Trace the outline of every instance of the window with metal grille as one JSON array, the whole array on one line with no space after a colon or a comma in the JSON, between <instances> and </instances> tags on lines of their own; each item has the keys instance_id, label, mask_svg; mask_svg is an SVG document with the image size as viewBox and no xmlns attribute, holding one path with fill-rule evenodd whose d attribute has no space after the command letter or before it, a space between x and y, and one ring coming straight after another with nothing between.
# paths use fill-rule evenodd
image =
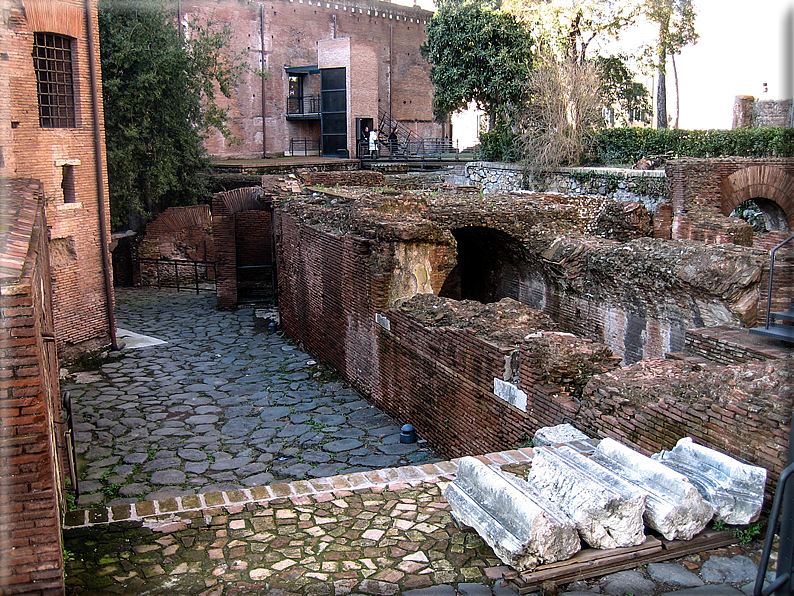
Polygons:
<instances>
[{"instance_id":1,"label":"window with metal grille","mask_svg":"<svg viewBox=\"0 0 794 596\"><path fill-rule=\"evenodd\" d=\"M46 128L64 128L76 126L72 61L71 38L49 33L35 33L33 54L37 85L40 125Z\"/></svg>"}]
</instances>

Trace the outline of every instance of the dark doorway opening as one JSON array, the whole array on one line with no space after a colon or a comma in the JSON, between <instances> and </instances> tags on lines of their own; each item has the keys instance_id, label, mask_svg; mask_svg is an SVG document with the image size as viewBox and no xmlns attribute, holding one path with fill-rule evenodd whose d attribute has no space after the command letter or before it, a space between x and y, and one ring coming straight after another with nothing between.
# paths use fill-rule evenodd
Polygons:
<instances>
[{"instance_id":1,"label":"dark doorway opening","mask_svg":"<svg viewBox=\"0 0 794 596\"><path fill-rule=\"evenodd\" d=\"M465 227L451 231L457 241L458 263L447 278L438 295L459 300L468 299L486 303L495 302L507 297L519 300L523 265L527 260L522 246L518 240L506 233L486 227Z\"/></svg>"},{"instance_id":2,"label":"dark doorway opening","mask_svg":"<svg viewBox=\"0 0 794 596\"><path fill-rule=\"evenodd\" d=\"M789 231L788 221L785 213L781 207L774 201L764 198L759 197L745 201L736 207L730 216L743 219L752 225L755 233L760 234L775 231L781 231L785 232Z\"/></svg>"}]
</instances>

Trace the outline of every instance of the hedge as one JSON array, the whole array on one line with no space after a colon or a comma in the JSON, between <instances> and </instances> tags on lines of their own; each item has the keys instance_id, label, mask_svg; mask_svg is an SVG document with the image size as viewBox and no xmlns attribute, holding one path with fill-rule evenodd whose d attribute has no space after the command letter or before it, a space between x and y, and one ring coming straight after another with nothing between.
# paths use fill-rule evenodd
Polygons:
<instances>
[{"instance_id":1,"label":"hedge","mask_svg":"<svg viewBox=\"0 0 794 596\"><path fill-rule=\"evenodd\" d=\"M613 128L600 130L596 133L595 142L587 160L591 164L612 165L636 163L642 157L670 153L676 157L694 157L703 158L727 156L750 157L794 157L794 129L784 128L762 127L764 128L744 128L729 130L696 130L633 128Z\"/></svg>"}]
</instances>

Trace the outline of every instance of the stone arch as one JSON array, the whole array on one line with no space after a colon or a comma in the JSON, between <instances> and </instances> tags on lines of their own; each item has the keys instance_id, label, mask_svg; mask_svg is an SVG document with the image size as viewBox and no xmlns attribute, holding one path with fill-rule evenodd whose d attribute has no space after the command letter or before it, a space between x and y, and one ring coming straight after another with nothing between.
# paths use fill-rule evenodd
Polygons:
<instances>
[{"instance_id":1,"label":"stone arch","mask_svg":"<svg viewBox=\"0 0 794 596\"><path fill-rule=\"evenodd\" d=\"M739 205L747 200L763 198L774 202L782 209L786 216L789 229L794 229L794 177L778 167L767 165L757 165L740 169L724 179L721 185L721 214L728 216Z\"/></svg>"}]
</instances>

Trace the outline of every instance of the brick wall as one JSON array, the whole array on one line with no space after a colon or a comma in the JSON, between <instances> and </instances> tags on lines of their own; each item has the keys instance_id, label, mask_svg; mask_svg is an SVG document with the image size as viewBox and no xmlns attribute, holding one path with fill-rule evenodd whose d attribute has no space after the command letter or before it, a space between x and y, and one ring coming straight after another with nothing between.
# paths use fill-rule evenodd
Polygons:
<instances>
[{"instance_id":1,"label":"brick wall","mask_svg":"<svg viewBox=\"0 0 794 596\"><path fill-rule=\"evenodd\" d=\"M261 198L261 188L241 188L213 195L212 236L215 249L217 301L217 307L222 310L234 310L238 305L238 284L248 283L249 278L240 278L237 266L263 265L272 266L272 246L271 203Z\"/></svg>"},{"instance_id":2,"label":"brick wall","mask_svg":"<svg viewBox=\"0 0 794 596\"><path fill-rule=\"evenodd\" d=\"M672 448L678 439L689 435L697 441L769 470L773 482L786 466L788 438L794 401L790 389L794 367L789 359L762 363L752 362L730 366L700 366L672 360L652 360L594 377L586 388L579 417L582 424L603 435L625 441L647 453Z\"/></svg>"},{"instance_id":3,"label":"brick wall","mask_svg":"<svg viewBox=\"0 0 794 596\"><path fill-rule=\"evenodd\" d=\"M59 503L63 503L63 467L58 445L64 445L63 429L55 421L61 421L57 357L55 348L45 218L41 203L43 195L38 184L30 200L36 216L25 233L18 236L30 250L21 253L25 261L17 276L3 273L0 283L0 593L38 596L64 594L64 586ZM10 256L18 252L4 240L5 230L0 236L4 257L4 270ZM5 185L0 191L6 208L9 199ZM31 181L22 181L22 185L31 188ZM0 218L7 225L6 212Z\"/></svg>"},{"instance_id":4,"label":"brick wall","mask_svg":"<svg viewBox=\"0 0 794 596\"><path fill-rule=\"evenodd\" d=\"M432 108L432 86L429 79L430 65L421 57L419 48L425 40L425 26L433 14L419 8L377 1L346 0L329 4L315 1L275 0L264 5L227 0L200 0L180 3L184 18L199 17L232 24L234 34L231 51L246 53L245 60L250 68L236 87L229 102L232 132L242 143L238 145L229 144L221 135L213 135L206 144L210 154L223 157L256 157L262 154L264 140L268 154L278 154L289 150L289 138L305 138L313 133L319 139L319 127L309 127L303 122L286 120L286 101L288 94L288 79L283 68L318 65L318 42L349 39L352 47L364 48L373 58L366 64L359 64L359 53L351 55L350 61L356 72L351 82L348 117L351 122L357 117L378 118L377 107L392 112L393 117L424 133L441 137L441 126L435 123ZM256 73L261 70L262 40L268 77L264 82L264 131L263 126L262 80ZM362 84L367 88L364 96L357 95ZM364 77L364 82L357 81L355 77ZM354 156L354 147L350 146L350 154ZM264 20L264 32L259 26Z\"/></svg>"},{"instance_id":5,"label":"brick wall","mask_svg":"<svg viewBox=\"0 0 794 596\"><path fill-rule=\"evenodd\" d=\"M458 322L435 322L434 310L416 312L415 298L395 307L390 301L396 278L390 255L399 252L390 242L347 235L339 236L301 224L291 215L276 211L281 323L285 333L335 368L400 423L411 423L441 454L456 456L514 447L540 427L571 420L592 433L613 436L649 452L672 447L676 440L688 434L704 443L780 472L782 436L787 436L792 400L786 371L790 363L778 360L759 365L752 363L708 368L708 373L694 374L690 364L648 359L624 369L615 369L618 360L604 344L518 325L507 325L517 335L505 340L497 327L484 335L471 328L476 315L462 316ZM650 345L669 341L669 332L653 321L637 321L629 306L625 311L604 309L603 319ZM526 393L526 412L494 395L494 379L508 380ZM573 315L574 303L557 299L560 325ZM579 302L579 321L590 321L598 304ZM725 263L738 259L740 248L714 247L728 252ZM739 416L743 416L737 440L729 437ZM772 393L771 406L762 404L766 388ZM751 437L759 437L752 448L745 447ZM610 276L623 277L612 265ZM504 309L498 303L481 308ZM532 310L520 304L512 308ZM681 345L686 326L682 322Z\"/></svg>"},{"instance_id":6,"label":"brick wall","mask_svg":"<svg viewBox=\"0 0 794 596\"><path fill-rule=\"evenodd\" d=\"M33 177L43 182L51 247L51 263L56 333L61 356L108 343L110 331L102 259L103 246L100 241L97 189L85 11L83 0L25 0L15 3L3 12L4 26L0 27L5 55L0 83L3 96L11 100L3 103L8 116L0 121L0 137L6 150L0 175ZM42 128L39 122L36 78L32 59L34 32L50 32L72 37L76 123L75 128ZM71 168L74 176L74 202L66 202L62 185L65 168ZM98 46L98 31L95 8L92 10L94 40ZM106 214L110 213L106 185L104 191ZM100 129L105 131L100 96ZM96 71L100 71L98 49Z\"/></svg>"}]
</instances>

